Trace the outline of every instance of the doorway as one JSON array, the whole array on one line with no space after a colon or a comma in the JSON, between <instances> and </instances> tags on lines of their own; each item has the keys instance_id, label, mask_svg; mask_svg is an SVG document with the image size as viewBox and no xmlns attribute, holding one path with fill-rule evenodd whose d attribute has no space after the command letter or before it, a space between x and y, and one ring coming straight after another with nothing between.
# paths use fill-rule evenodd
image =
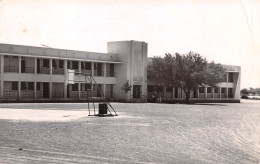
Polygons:
<instances>
[{"instance_id":1,"label":"doorway","mask_svg":"<svg viewBox=\"0 0 260 164\"><path fill-rule=\"evenodd\" d=\"M43 98L49 98L49 83L43 83Z\"/></svg>"},{"instance_id":2,"label":"doorway","mask_svg":"<svg viewBox=\"0 0 260 164\"><path fill-rule=\"evenodd\" d=\"M133 98L141 98L141 86L139 85L133 85Z\"/></svg>"}]
</instances>

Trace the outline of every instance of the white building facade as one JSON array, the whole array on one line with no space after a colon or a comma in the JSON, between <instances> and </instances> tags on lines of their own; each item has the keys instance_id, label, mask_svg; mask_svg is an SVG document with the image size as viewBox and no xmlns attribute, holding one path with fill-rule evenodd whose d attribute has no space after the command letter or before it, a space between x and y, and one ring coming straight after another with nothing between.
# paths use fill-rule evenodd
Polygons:
<instances>
[{"instance_id":1,"label":"white building facade","mask_svg":"<svg viewBox=\"0 0 260 164\"><path fill-rule=\"evenodd\" d=\"M107 53L86 52L51 48L36 47L6 44L0 44L0 102L50 102L87 101L91 98L98 98L102 96L97 91L97 87L89 83L82 83L69 84L67 80L67 73L68 69L91 74L96 81L104 96L108 97L113 101L131 101L136 102L145 101L151 97L152 82L147 82L147 56L148 46L146 42L132 41L120 41L116 42L107 42ZM240 101L240 67L234 66L226 66L227 70L227 81L220 83L218 88L204 87L198 89L191 94L191 99L212 101L227 100L235 102ZM160 88L158 94L165 100L184 100L185 96L181 89L168 86ZM127 81L132 86L130 92L125 92L122 88Z\"/></svg>"}]
</instances>

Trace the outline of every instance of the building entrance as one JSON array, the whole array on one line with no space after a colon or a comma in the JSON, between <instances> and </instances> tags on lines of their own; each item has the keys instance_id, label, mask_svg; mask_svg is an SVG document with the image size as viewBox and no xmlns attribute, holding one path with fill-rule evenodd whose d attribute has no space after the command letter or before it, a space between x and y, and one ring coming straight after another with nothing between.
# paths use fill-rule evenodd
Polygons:
<instances>
[{"instance_id":1,"label":"building entrance","mask_svg":"<svg viewBox=\"0 0 260 164\"><path fill-rule=\"evenodd\" d=\"M49 83L43 83L43 98L49 98Z\"/></svg>"},{"instance_id":2,"label":"building entrance","mask_svg":"<svg viewBox=\"0 0 260 164\"><path fill-rule=\"evenodd\" d=\"M139 85L133 85L133 98L141 98L141 86Z\"/></svg>"}]
</instances>

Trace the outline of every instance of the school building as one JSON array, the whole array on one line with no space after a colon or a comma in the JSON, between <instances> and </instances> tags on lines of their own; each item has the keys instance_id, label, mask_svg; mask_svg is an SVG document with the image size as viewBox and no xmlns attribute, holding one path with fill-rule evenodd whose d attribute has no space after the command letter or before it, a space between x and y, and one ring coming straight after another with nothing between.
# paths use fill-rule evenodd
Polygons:
<instances>
[{"instance_id":1,"label":"school building","mask_svg":"<svg viewBox=\"0 0 260 164\"><path fill-rule=\"evenodd\" d=\"M147 69L148 61L147 54L148 46L146 42L132 41L107 42L107 53L91 52L69 50L52 48L26 46L7 44L0 44L0 102L50 102L87 101L94 98L97 99L102 96L97 90L97 86L100 88L104 95L114 101L126 101L141 102L151 98L154 83L147 81ZM211 88L210 86L200 87L191 94L191 99L211 101L213 100L220 101L240 101L240 67L234 66L225 66L227 69L226 81L219 84L219 88ZM158 89L158 94L164 100L184 100L185 96L181 89L169 86L165 87L161 86ZM84 78L79 74L75 74L75 80L74 84L68 83L68 70L76 70L74 71L92 75L98 85L88 82L84 82ZM130 91L126 93L122 88L127 81L132 87Z\"/></svg>"}]
</instances>

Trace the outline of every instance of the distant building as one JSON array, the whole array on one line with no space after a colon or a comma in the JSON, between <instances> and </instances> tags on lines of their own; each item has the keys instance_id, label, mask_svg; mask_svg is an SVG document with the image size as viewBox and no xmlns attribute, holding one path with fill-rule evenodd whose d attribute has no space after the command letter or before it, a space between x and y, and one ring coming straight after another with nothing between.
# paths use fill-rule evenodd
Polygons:
<instances>
[{"instance_id":1,"label":"distant building","mask_svg":"<svg viewBox=\"0 0 260 164\"><path fill-rule=\"evenodd\" d=\"M97 98L103 96L97 93L97 88L89 83L82 83L68 84L67 77L67 70L70 69L76 72L84 72L92 75L106 97L110 97L113 101L132 101L139 102L151 97L153 84L147 80L147 43L136 41L120 41L116 42L107 42L107 53L88 52L50 48L36 47L7 44L0 44L0 102L24 102L28 101L32 102L45 101L86 101L91 97ZM227 81L220 83L218 88L202 87L192 92L191 99L204 100L240 101L240 67L234 66L227 66ZM180 88L175 88L170 86L164 87L160 86L158 93L163 100L180 100L185 99L184 94ZM132 85L131 91L126 93L122 88L127 81Z\"/></svg>"}]
</instances>

